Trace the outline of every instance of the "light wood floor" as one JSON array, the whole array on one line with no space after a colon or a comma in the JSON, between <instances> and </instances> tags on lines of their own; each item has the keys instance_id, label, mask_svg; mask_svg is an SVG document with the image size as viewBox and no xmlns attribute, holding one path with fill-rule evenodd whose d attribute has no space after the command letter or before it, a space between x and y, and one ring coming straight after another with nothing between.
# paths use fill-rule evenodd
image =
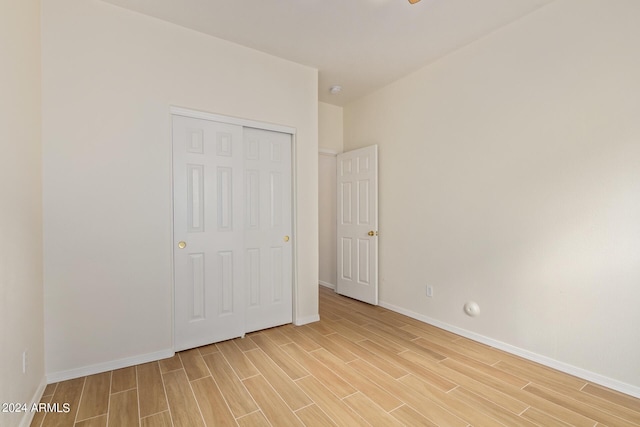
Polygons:
<instances>
[{"instance_id":1,"label":"light wood floor","mask_svg":"<svg viewBox=\"0 0 640 427\"><path fill-rule=\"evenodd\" d=\"M31 426L107 426L111 427L142 426L316 426L377 426L396 425L419 426L586 426L611 427L640 426L640 400L538 365L384 309L367 305L337 295L325 288L320 289L321 322L299 327L290 325L250 334L246 337L182 352L168 359L49 385L44 394L43 403L71 403L70 413L37 413Z\"/></svg>"}]
</instances>

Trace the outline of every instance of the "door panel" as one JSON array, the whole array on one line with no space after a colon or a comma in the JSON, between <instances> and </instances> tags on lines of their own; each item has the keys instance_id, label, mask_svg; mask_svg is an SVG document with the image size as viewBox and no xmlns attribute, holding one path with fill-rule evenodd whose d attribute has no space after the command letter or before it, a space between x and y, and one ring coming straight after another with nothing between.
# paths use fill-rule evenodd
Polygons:
<instances>
[{"instance_id":1,"label":"door panel","mask_svg":"<svg viewBox=\"0 0 640 427\"><path fill-rule=\"evenodd\" d=\"M248 149L245 158L245 167L248 178L245 211L250 213L245 224L244 239L247 256L252 259L246 266L246 274L252 279L247 283L249 296L247 303L246 318L246 332L254 331L292 322L292 222L291 205L292 201L291 184L291 135L281 133L249 128L244 128L245 145Z\"/></svg>"},{"instance_id":2,"label":"door panel","mask_svg":"<svg viewBox=\"0 0 640 427\"><path fill-rule=\"evenodd\" d=\"M338 155L337 200L338 237L337 260L338 266L337 293L372 304L378 304L378 246L377 155L377 146L371 146Z\"/></svg>"},{"instance_id":3,"label":"door panel","mask_svg":"<svg viewBox=\"0 0 640 427\"><path fill-rule=\"evenodd\" d=\"M233 154L234 146L242 147L242 127L202 120L174 116L173 122L174 166L174 257L175 279L175 349L180 350L240 336L244 333L244 317L242 287L244 272L242 268L242 227L235 226L234 221L242 221L242 206L238 199L242 192L242 157ZM179 242L185 242L185 248L179 248Z\"/></svg>"}]
</instances>

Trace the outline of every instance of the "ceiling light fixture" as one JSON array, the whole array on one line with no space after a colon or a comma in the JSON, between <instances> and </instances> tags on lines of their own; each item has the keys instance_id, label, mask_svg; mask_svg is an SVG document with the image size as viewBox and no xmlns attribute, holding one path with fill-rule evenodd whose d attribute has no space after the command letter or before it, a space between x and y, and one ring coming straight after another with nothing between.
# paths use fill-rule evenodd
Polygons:
<instances>
[{"instance_id":1,"label":"ceiling light fixture","mask_svg":"<svg viewBox=\"0 0 640 427\"><path fill-rule=\"evenodd\" d=\"M331 86L329 90L332 95L334 95L338 94L342 91L342 87L338 85L333 85L335 86Z\"/></svg>"}]
</instances>

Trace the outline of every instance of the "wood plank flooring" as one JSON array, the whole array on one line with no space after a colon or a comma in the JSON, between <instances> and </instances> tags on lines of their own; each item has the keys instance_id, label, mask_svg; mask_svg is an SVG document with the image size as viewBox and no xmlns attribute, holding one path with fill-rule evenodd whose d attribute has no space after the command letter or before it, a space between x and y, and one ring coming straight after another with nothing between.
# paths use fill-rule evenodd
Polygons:
<instances>
[{"instance_id":1,"label":"wood plank flooring","mask_svg":"<svg viewBox=\"0 0 640 427\"><path fill-rule=\"evenodd\" d=\"M339 296L329 289L320 287L320 322L299 327L288 325L250 334L246 337L182 352L173 358L48 385L42 399L44 403L70 403L70 413L37 413L31 425L36 427L219 426L469 426L544 426L625 427L640 426L640 400L530 362L387 310Z\"/></svg>"}]
</instances>

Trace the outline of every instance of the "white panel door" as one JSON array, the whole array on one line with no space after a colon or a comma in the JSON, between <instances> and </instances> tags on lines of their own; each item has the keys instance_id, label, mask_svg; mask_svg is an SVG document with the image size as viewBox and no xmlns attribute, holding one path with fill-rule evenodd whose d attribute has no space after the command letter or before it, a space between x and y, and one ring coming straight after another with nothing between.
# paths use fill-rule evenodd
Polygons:
<instances>
[{"instance_id":1,"label":"white panel door","mask_svg":"<svg viewBox=\"0 0 640 427\"><path fill-rule=\"evenodd\" d=\"M174 230L174 347L176 351L242 336L246 332L292 322L291 177L291 135L254 129L207 120L173 116Z\"/></svg>"},{"instance_id":2,"label":"white panel door","mask_svg":"<svg viewBox=\"0 0 640 427\"><path fill-rule=\"evenodd\" d=\"M375 145L337 155L337 293L372 304L378 305L378 217L377 146Z\"/></svg>"},{"instance_id":3,"label":"white panel door","mask_svg":"<svg viewBox=\"0 0 640 427\"><path fill-rule=\"evenodd\" d=\"M243 184L242 127L210 121L174 116L173 121L174 205L175 333L175 351L242 336L244 332L243 258Z\"/></svg>"},{"instance_id":4,"label":"white panel door","mask_svg":"<svg viewBox=\"0 0 640 427\"><path fill-rule=\"evenodd\" d=\"M247 304L246 313L246 333L292 322L292 285L291 168L291 135L282 133L249 128L244 128L244 168L245 193L244 197L245 209L244 234L246 284L245 291Z\"/></svg>"}]
</instances>

